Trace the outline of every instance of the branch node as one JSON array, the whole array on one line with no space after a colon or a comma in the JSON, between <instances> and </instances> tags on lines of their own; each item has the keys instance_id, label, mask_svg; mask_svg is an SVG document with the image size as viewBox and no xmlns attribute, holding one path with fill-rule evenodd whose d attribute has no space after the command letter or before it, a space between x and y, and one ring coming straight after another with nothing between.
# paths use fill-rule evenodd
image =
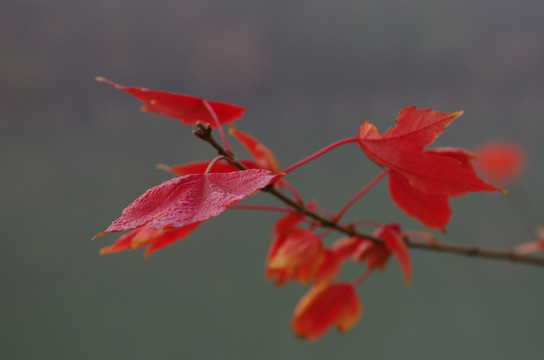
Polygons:
<instances>
[{"instance_id":1,"label":"branch node","mask_svg":"<svg viewBox=\"0 0 544 360\"><path fill-rule=\"evenodd\" d=\"M197 136L199 138L204 141L208 141L211 137L211 132L212 130L210 124L201 122L197 122L196 127L193 131L193 134Z\"/></svg>"}]
</instances>

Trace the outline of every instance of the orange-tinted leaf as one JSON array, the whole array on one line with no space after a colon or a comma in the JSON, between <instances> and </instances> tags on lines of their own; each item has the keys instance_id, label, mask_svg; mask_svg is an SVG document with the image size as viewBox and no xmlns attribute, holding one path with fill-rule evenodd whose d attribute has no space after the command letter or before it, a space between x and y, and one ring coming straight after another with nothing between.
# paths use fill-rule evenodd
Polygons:
<instances>
[{"instance_id":1,"label":"orange-tinted leaf","mask_svg":"<svg viewBox=\"0 0 544 360\"><path fill-rule=\"evenodd\" d=\"M121 251L134 249L138 247L144 246L146 244L141 242L133 244L133 239L138 236L139 233L149 231L149 228L144 226L136 230L130 232L119 237L119 239L113 244L107 247L103 247L100 251L101 254L108 254L115 253ZM158 229L153 229L153 232L158 231Z\"/></svg>"},{"instance_id":2,"label":"orange-tinted leaf","mask_svg":"<svg viewBox=\"0 0 544 360\"><path fill-rule=\"evenodd\" d=\"M170 117L178 120L185 124L194 125L200 121L208 123L213 127L217 127L215 123L204 103L204 99L192 96L162 91L136 87L131 87L120 85L101 77L97 77L96 80L106 83L114 87L127 93L143 102L142 111L147 111L156 113ZM236 120L242 118L245 112L244 108L240 106L226 103L207 100L208 103L216 114L220 124L231 123Z\"/></svg>"},{"instance_id":3,"label":"orange-tinted leaf","mask_svg":"<svg viewBox=\"0 0 544 360\"><path fill-rule=\"evenodd\" d=\"M352 285L348 283L336 283L336 284L316 286L307 293L299 302L295 310L291 325L293 332L298 336L311 341L319 339L327 332L330 327L335 326L338 331L345 332L351 329L359 319L362 314L362 307L357 295Z\"/></svg>"},{"instance_id":4,"label":"orange-tinted leaf","mask_svg":"<svg viewBox=\"0 0 544 360\"><path fill-rule=\"evenodd\" d=\"M272 257L268 261L268 267L272 269L293 268L313 262L321 253L323 249L321 238L311 231L304 229L297 229L288 234L285 239L277 249Z\"/></svg>"},{"instance_id":5,"label":"orange-tinted leaf","mask_svg":"<svg viewBox=\"0 0 544 360\"><path fill-rule=\"evenodd\" d=\"M329 249L325 249L321 260L316 272L314 276L314 283L317 285L332 282L336 278L340 271L342 263L345 259L340 256L333 250Z\"/></svg>"},{"instance_id":6,"label":"orange-tinted leaf","mask_svg":"<svg viewBox=\"0 0 544 360\"><path fill-rule=\"evenodd\" d=\"M232 128L228 130L246 149L252 156L257 164L259 168L267 169L277 174L280 170L278 163L275 157L271 151L263 144L255 138L236 129Z\"/></svg>"},{"instance_id":7,"label":"orange-tinted leaf","mask_svg":"<svg viewBox=\"0 0 544 360\"><path fill-rule=\"evenodd\" d=\"M175 242L184 238L197 228L200 223L196 223L177 229L160 229L152 228L148 226L144 226L122 236L111 246L105 247L100 250L100 254L108 254L126 250L130 250L149 245L143 254L146 258L152 253L174 243Z\"/></svg>"},{"instance_id":8,"label":"orange-tinted leaf","mask_svg":"<svg viewBox=\"0 0 544 360\"><path fill-rule=\"evenodd\" d=\"M152 253L162 249L167 246L172 245L173 243L183 239L195 230L200 224L200 221L183 227L178 229L171 229L167 230L162 234L154 239L144 253L144 257L148 257Z\"/></svg>"},{"instance_id":9,"label":"orange-tinted leaf","mask_svg":"<svg viewBox=\"0 0 544 360\"><path fill-rule=\"evenodd\" d=\"M496 184L503 185L509 182L517 180L521 177L523 171L526 155L524 150L519 144L509 141L490 141L484 143L477 147L475 151L479 159L476 163L478 171L482 173L483 177Z\"/></svg>"},{"instance_id":10,"label":"orange-tinted leaf","mask_svg":"<svg viewBox=\"0 0 544 360\"><path fill-rule=\"evenodd\" d=\"M169 180L149 190L123 210L122 216L113 222L104 233L110 232L129 231L146 225L150 227L159 229L169 227L178 229L188 225L198 223L216 216L226 210L230 204L237 202L274 181L278 177L267 170L261 169L252 169L225 173L196 174L183 176Z\"/></svg>"},{"instance_id":11,"label":"orange-tinted leaf","mask_svg":"<svg viewBox=\"0 0 544 360\"><path fill-rule=\"evenodd\" d=\"M311 282L322 261L324 254L323 244L320 237L309 230L295 228L296 224L304 219L304 215L293 213L281 218L278 222L275 231L276 235L269 249L267 260L266 279L275 278L276 286L281 286L288 281L292 280L308 284Z\"/></svg>"}]
</instances>

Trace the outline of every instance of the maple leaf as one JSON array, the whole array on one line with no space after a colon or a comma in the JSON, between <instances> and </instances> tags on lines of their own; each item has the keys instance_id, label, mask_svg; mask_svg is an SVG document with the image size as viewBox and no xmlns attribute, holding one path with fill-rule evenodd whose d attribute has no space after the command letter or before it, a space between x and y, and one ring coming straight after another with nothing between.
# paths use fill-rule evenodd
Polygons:
<instances>
[{"instance_id":1,"label":"maple leaf","mask_svg":"<svg viewBox=\"0 0 544 360\"><path fill-rule=\"evenodd\" d=\"M123 210L122 216L116 220L102 233L98 234L95 238L109 232L129 231L145 226L157 229L171 228L178 229L207 220L216 216L226 210L230 204L237 202L275 181L278 176L265 169L252 169L225 173L194 174L174 178L150 189Z\"/></svg>"},{"instance_id":2,"label":"maple leaf","mask_svg":"<svg viewBox=\"0 0 544 360\"><path fill-rule=\"evenodd\" d=\"M509 141L488 141L478 146L475 151L478 158L475 164L479 172L481 172L485 178L497 184L502 185L520 178L523 171L526 155L524 149L517 143Z\"/></svg>"},{"instance_id":3,"label":"maple leaf","mask_svg":"<svg viewBox=\"0 0 544 360\"><path fill-rule=\"evenodd\" d=\"M96 77L97 81L104 82L112 86L117 89L121 90L142 101L144 104L140 109L145 112L152 112L170 117L179 120L184 124L193 125L200 121L209 123L212 128L216 127L215 121L206 106L205 102L207 102L217 117L219 124L231 123L238 119L242 118L246 110L240 106L221 102L205 100L197 97L169 92L129 86L120 85L102 77Z\"/></svg>"},{"instance_id":4,"label":"maple leaf","mask_svg":"<svg viewBox=\"0 0 544 360\"><path fill-rule=\"evenodd\" d=\"M469 161L471 154L461 149L449 148L423 150L425 146L430 145L445 129L450 123L462 114L462 112L448 113L417 109L413 106L402 109L396 121L396 126L388 130L381 136L376 127L366 121L360 126L357 137L359 145L369 158L378 164L389 169L391 194L395 203L410 215L415 217L429 227L444 229L450 217L449 206L447 202L449 197L463 195L468 192L500 190L477 177ZM439 212L430 211L423 204L430 204L434 202L433 208Z\"/></svg>"},{"instance_id":5,"label":"maple leaf","mask_svg":"<svg viewBox=\"0 0 544 360\"><path fill-rule=\"evenodd\" d=\"M338 283L334 284L326 284L315 286L300 300L295 309L293 318L291 322L291 327L294 333L298 336L311 341L317 340L325 334L331 326L336 326L337 330L341 332L349 331L357 322L362 314L362 307L358 297L352 284L346 283Z\"/></svg>"}]
</instances>

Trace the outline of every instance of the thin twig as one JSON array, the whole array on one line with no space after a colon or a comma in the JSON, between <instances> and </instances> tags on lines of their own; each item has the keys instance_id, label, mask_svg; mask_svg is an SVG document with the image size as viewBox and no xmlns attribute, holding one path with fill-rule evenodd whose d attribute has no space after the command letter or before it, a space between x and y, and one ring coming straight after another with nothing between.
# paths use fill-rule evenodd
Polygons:
<instances>
[{"instance_id":1,"label":"thin twig","mask_svg":"<svg viewBox=\"0 0 544 360\"><path fill-rule=\"evenodd\" d=\"M499 250L482 248L474 246L467 246L440 242L432 244L424 241L418 241L405 237L405 241L409 247L417 249L423 249L455 254L499 260L508 260L514 262L544 266L544 257L531 256L518 254L508 250ZM270 186L261 190L271 194L297 211L319 222L324 227L332 228L347 235L366 239L376 243L382 243L380 238L355 230L355 226L351 224L340 224L317 213L309 209L304 205L288 197L273 187L274 186ZM234 166L241 170L246 170L246 167L239 162L232 153L223 148L211 135L212 128L207 124L198 123L193 133L202 140L208 142L213 148L217 150L218 154L229 158Z\"/></svg>"}]
</instances>

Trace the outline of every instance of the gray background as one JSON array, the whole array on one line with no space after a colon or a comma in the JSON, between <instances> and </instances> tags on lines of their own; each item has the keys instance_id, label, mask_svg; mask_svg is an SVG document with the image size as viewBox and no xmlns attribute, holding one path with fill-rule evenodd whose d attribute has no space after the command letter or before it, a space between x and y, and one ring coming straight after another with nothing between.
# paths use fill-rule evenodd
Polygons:
<instances>
[{"instance_id":1,"label":"gray background","mask_svg":"<svg viewBox=\"0 0 544 360\"><path fill-rule=\"evenodd\" d=\"M29 0L4 3L0 12L0 182L2 251L0 255L0 358L5 359L292 359L405 358L422 359L540 358L544 352L542 315L544 268L413 251L413 286L407 290L394 261L383 275L375 274L358 290L366 311L358 325L345 336L332 332L316 344L295 339L288 327L293 308L306 289L293 283L280 290L263 279L265 258L275 214L231 211L202 225L190 238L143 260L140 251L100 256L97 251L117 239L112 234L92 242L88 239L108 226L134 198L170 176L154 169L158 162L173 164L214 157L210 148L173 120L138 112L139 103L122 93L92 80L99 74L121 83L184 93L244 105L249 113L237 126L261 139L274 151L283 167L338 139L353 136L364 118L385 129L403 106L412 105L446 111L466 110L436 143L473 148L483 140L507 138L523 143L530 156L523 182L510 187L510 197L475 194L452 200L454 214L445 241L504 248L533 238L526 224L543 221L539 215L523 215L527 205L512 208L524 191L535 205L543 202L541 159L544 103L544 4L541 0L501 1L494 0L288 1L207 0L149 1L95 0ZM339 149L289 176L306 199L318 198L321 205L336 210L379 171L354 145ZM347 214L346 220L369 218L381 221L399 220L406 228L422 228L393 206L383 182ZM276 205L277 201L262 194L249 202ZM357 274L356 266L348 266L345 279Z\"/></svg>"}]
</instances>

